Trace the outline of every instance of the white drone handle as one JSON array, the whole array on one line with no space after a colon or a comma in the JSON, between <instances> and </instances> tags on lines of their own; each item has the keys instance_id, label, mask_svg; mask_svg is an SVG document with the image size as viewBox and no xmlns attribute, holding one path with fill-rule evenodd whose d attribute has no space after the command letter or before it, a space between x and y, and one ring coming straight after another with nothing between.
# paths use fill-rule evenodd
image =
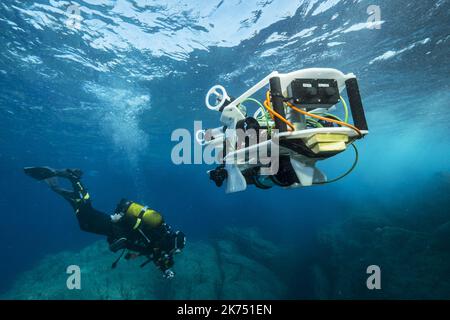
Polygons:
<instances>
[{"instance_id":1,"label":"white drone handle","mask_svg":"<svg viewBox=\"0 0 450 320\"><path fill-rule=\"evenodd\" d=\"M260 108L258 108L255 112L253 116L253 118L257 119L263 112L264 111Z\"/></svg>"},{"instance_id":2,"label":"white drone handle","mask_svg":"<svg viewBox=\"0 0 450 320\"><path fill-rule=\"evenodd\" d=\"M216 111L220 110L227 100L231 100L227 93L225 88L221 85L214 85L208 92L205 99L205 103L208 108L208 109ZM216 105L211 105L209 100L211 96L211 95L215 95L216 97L221 99L219 103ZM220 92L216 91L218 90L222 91Z\"/></svg>"}]
</instances>

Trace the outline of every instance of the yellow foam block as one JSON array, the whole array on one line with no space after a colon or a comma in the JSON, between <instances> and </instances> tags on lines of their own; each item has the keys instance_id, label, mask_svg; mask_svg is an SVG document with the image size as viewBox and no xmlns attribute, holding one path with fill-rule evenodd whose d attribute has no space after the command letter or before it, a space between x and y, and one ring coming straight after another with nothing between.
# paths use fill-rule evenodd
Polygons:
<instances>
[{"instance_id":1,"label":"yellow foam block","mask_svg":"<svg viewBox=\"0 0 450 320\"><path fill-rule=\"evenodd\" d=\"M345 143L349 140L347 135L343 134L331 133L320 133L314 135L310 137L306 140L306 144L308 147L312 147L314 145L318 143L324 143L341 142Z\"/></svg>"},{"instance_id":2,"label":"yellow foam block","mask_svg":"<svg viewBox=\"0 0 450 320\"><path fill-rule=\"evenodd\" d=\"M324 152L337 152L344 151L346 148L346 143L342 141L337 141L339 142L328 142L318 143L314 145L315 146L310 149L316 154Z\"/></svg>"}]
</instances>

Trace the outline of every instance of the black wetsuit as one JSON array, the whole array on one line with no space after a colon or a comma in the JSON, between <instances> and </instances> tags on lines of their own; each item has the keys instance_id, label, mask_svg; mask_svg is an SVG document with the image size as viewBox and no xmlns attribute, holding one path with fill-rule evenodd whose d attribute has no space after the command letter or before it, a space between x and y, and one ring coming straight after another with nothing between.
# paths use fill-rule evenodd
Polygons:
<instances>
[{"instance_id":1,"label":"black wetsuit","mask_svg":"<svg viewBox=\"0 0 450 320\"><path fill-rule=\"evenodd\" d=\"M71 182L73 190L71 191L60 188L58 184L50 180L48 181L53 191L59 194L69 202L75 211L80 228L84 231L110 237L114 235L113 223L110 216L92 207L92 205L89 194L78 179L75 177L67 177L70 182Z\"/></svg>"},{"instance_id":2,"label":"black wetsuit","mask_svg":"<svg viewBox=\"0 0 450 320\"><path fill-rule=\"evenodd\" d=\"M164 271L170 268L173 264L173 252L176 235L167 224L163 223L158 228L147 229L143 228L133 229L133 224L124 217L117 222L112 221L111 216L95 209L92 205L89 194L83 186L78 178L73 176L65 176L72 184L73 190L71 191L60 188L56 182L49 181L52 190L64 197L71 205L74 208L79 225L82 230L88 232L106 236L110 245L114 244L118 239L123 239L124 246L119 249L127 249L143 256L147 257L148 261L153 261L157 267ZM126 258L131 255L127 255Z\"/></svg>"}]
</instances>

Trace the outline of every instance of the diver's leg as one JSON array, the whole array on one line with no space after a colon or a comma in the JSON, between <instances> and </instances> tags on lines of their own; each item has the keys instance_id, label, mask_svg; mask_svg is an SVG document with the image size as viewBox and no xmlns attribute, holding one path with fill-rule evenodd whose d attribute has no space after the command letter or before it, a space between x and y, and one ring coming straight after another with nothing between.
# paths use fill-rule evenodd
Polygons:
<instances>
[{"instance_id":1,"label":"diver's leg","mask_svg":"<svg viewBox=\"0 0 450 320\"><path fill-rule=\"evenodd\" d=\"M93 208L90 201L83 201L76 210L76 216L81 230L88 232L106 236L110 237L114 236L114 231L113 223L111 219L110 215L103 212L97 210Z\"/></svg>"},{"instance_id":2,"label":"diver's leg","mask_svg":"<svg viewBox=\"0 0 450 320\"><path fill-rule=\"evenodd\" d=\"M80 182L71 181L73 190L67 190L60 187L56 179L56 178L45 179L46 182L51 188L54 192L62 196L66 200L67 200L72 207L76 211L83 201L89 201L89 195L83 187Z\"/></svg>"},{"instance_id":3,"label":"diver's leg","mask_svg":"<svg viewBox=\"0 0 450 320\"><path fill-rule=\"evenodd\" d=\"M110 216L92 207L90 196L86 189L82 184L80 180L81 176L81 171L72 169L68 169L64 170L61 170L57 172L56 176L66 178L71 182L72 190L67 190L60 187L57 183L56 178L48 179L46 181L51 187L53 191L54 191L60 195L70 203L74 210L81 230L101 235L110 236L113 234L113 228L111 218Z\"/></svg>"},{"instance_id":4,"label":"diver's leg","mask_svg":"<svg viewBox=\"0 0 450 320\"><path fill-rule=\"evenodd\" d=\"M85 189L81 184L80 180L83 173L80 169L68 169L58 170L48 167L24 167L24 173L30 177L39 181L45 181L51 188L54 191L60 195L69 202L75 211L81 202L89 200L89 195ZM68 179L72 184L72 190L66 190L60 187L58 183L58 177Z\"/></svg>"},{"instance_id":5,"label":"diver's leg","mask_svg":"<svg viewBox=\"0 0 450 320\"><path fill-rule=\"evenodd\" d=\"M110 216L93 208L91 203L89 194L80 181L82 175L82 171L78 169L68 169L58 170L47 167L24 167L24 173L34 179L41 181L45 181L51 188L55 192L68 201L75 211L79 224L81 229L88 232L104 235L109 237L113 235L114 230L112 221ZM64 178L70 181L72 185L72 190L62 189L58 183L58 178Z\"/></svg>"}]
</instances>

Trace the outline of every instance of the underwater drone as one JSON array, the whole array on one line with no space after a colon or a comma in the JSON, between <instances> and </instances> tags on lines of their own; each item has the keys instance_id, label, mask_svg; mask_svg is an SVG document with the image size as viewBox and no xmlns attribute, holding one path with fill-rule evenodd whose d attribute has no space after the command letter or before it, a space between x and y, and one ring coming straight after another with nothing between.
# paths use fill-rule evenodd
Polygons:
<instances>
[{"instance_id":1,"label":"underwater drone","mask_svg":"<svg viewBox=\"0 0 450 320\"><path fill-rule=\"evenodd\" d=\"M217 156L218 167L207 172L219 188L226 180L226 192L231 193L245 190L249 184L265 190L278 185L285 188L303 187L334 182L348 175L356 166L358 159L358 153L354 142L368 134L368 127L356 77L353 73L345 74L335 69L325 68L313 68L300 70L285 74L274 71L236 99L229 96L225 88L220 85L213 86L206 95L205 103L209 109L220 112L221 127L197 132L197 140L203 145L213 148ZM349 170L337 178L330 179L315 166L317 162L328 159L346 150L351 146L355 152L355 161ZM268 84L269 88L265 94L265 101L261 102L253 97L258 91L264 89ZM340 101L343 105L344 120L332 113ZM259 107L253 116L246 115L249 102ZM353 124L349 123L349 108L341 93L346 88Z\"/></svg>"}]
</instances>

